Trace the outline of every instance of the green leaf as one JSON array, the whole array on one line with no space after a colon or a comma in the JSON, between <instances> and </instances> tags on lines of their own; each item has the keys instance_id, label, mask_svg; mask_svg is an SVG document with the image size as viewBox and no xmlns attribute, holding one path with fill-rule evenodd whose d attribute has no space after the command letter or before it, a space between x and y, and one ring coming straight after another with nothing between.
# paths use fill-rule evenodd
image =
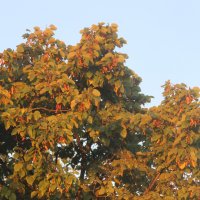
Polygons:
<instances>
[{"instance_id":1,"label":"green leaf","mask_svg":"<svg viewBox=\"0 0 200 200\"><path fill-rule=\"evenodd\" d=\"M110 144L110 140L109 139L104 137L104 138L101 139L102 143L106 146L109 146Z\"/></svg>"},{"instance_id":2,"label":"green leaf","mask_svg":"<svg viewBox=\"0 0 200 200\"><path fill-rule=\"evenodd\" d=\"M9 197L9 200L16 200L16 196L13 192Z\"/></svg>"}]
</instances>

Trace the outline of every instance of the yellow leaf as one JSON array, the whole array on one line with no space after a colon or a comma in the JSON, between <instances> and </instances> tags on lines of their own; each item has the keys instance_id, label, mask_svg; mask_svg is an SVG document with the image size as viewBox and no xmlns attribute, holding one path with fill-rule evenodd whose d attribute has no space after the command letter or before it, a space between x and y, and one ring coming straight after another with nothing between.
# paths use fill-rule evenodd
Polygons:
<instances>
[{"instance_id":1,"label":"yellow leaf","mask_svg":"<svg viewBox=\"0 0 200 200\"><path fill-rule=\"evenodd\" d=\"M11 96L9 92L10 91L3 89L0 85L0 94L6 96L4 97L10 98Z\"/></svg>"},{"instance_id":2,"label":"yellow leaf","mask_svg":"<svg viewBox=\"0 0 200 200\"><path fill-rule=\"evenodd\" d=\"M85 103L84 101L84 107L85 105L86 109L89 109L91 105L90 101L86 101Z\"/></svg>"},{"instance_id":3,"label":"yellow leaf","mask_svg":"<svg viewBox=\"0 0 200 200\"><path fill-rule=\"evenodd\" d=\"M73 109L74 109L77 103L77 101L76 100L72 100L70 105L72 110Z\"/></svg>"},{"instance_id":4,"label":"yellow leaf","mask_svg":"<svg viewBox=\"0 0 200 200\"><path fill-rule=\"evenodd\" d=\"M191 150L190 152L191 160L191 165L194 167L196 167L197 163L197 157L194 151L195 150Z\"/></svg>"},{"instance_id":5,"label":"yellow leaf","mask_svg":"<svg viewBox=\"0 0 200 200\"><path fill-rule=\"evenodd\" d=\"M94 140L95 143L97 141L99 136L99 132L97 131L91 130L89 133L90 137Z\"/></svg>"},{"instance_id":6,"label":"yellow leaf","mask_svg":"<svg viewBox=\"0 0 200 200\"><path fill-rule=\"evenodd\" d=\"M35 31L40 31L40 27L37 26L35 27L34 28Z\"/></svg>"},{"instance_id":7,"label":"yellow leaf","mask_svg":"<svg viewBox=\"0 0 200 200\"><path fill-rule=\"evenodd\" d=\"M93 95L99 97L101 95L100 92L96 89L95 88L92 92Z\"/></svg>"},{"instance_id":8,"label":"yellow leaf","mask_svg":"<svg viewBox=\"0 0 200 200\"><path fill-rule=\"evenodd\" d=\"M32 185L35 179L35 176L31 175L33 176L28 176L27 175L26 180L29 185Z\"/></svg>"},{"instance_id":9,"label":"yellow leaf","mask_svg":"<svg viewBox=\"0 0 200 200\"><path fill-rule=\"evenodd\" d=\"M41 118L41 115L39 111L35 111L33 114L34 118L36 121L40 118Z\"/></svg>"},{"instance_id":10,"label":"yellow leaf","mask_svg":"<svg viewBox=\"0 0 200 200\"><path fill-rule=\"evenodd\" d=\"M106 192L104 187L101 187L101 189L97 191L97 195L102 195L106 193L104 192Z\"/></svg>"},{"instance_id":11,"label":"yellow leaf","mask_svg":"<svg viewBox=\"0 0 200 200\"><path fill-rule=\"evenodd\" d=\"M53 30L56 30L58 28L56 26L52 24L51 26L50 24L50 28Z\"/></svg>"},{"instance_id":12,"label":"yellow leaf","mask_svg":"<svg viewBox=\"0 0 200 200\"><path fill-rule=\"evenodd\" d=\"M21 168L22 170L23 164L24 163L17 163L16 165L15 163L14 170L16 172L18 172Z\"/></svg>"},{"instance_id":13,"label":"yellow leaf","mask_svg":"<svg viewBox=\"0 0 200 200\"><path fill-rule=\"evenodd\" d=\"M117 31L118 29L118 25L114 23L111 24L111 28L113 31Z\"/></svg>"},{"instance_id":14,"label":"yellow leaf","mask_svg":"<svg viewBox=\"0 0 200 200\"><path fill-rule=\"evenodd\" d=\"M193 168L194 166L194 169L197 165L197 163L193 160L191 160L191 164Z\"/></svg>"},{"instance_id":15,"label":"yellow leaf","mask_svg":"<svg viewBox=\"0 0 200 200\"><path fill-rule=\"evenodd\" d=\"M21 110L21 114L24 114L26 112L26 108L22 108Z\"/></svg>"},{"instance_id":16,"label":"yellow leaf","mask_svg":"<svg viewBox=\"0 0 200 200\"><path fill-rule=\"evenodd\" d=\"M118 89L121 87L121 81L119 80L118 79L115 83L115 88L114 89L117 94Z\"/></svg>"},{"instance_id":17,"label":"yellow leaf","mask_svg":"<svg viewBox=\"0 0 200 200\"><path fill-rule=\"evenodd\" d=\"M32 126L28 126L27 131L30 137L31 135L32 137L32 131L33 133Z\"/></svg>"},{"instance_id":18,"label":"yellow leaf","mask_svg":"<svg viewBox=\"0 0 200 200\"><path fill-rule=\"evenodd\" d=\"M88 118L88 121L91 125L93 123L93 119L90 115Z\"/></svg>"},{"instance_id":19,"label":"yellow leaf","mask_svg":"<svg viewBox=\"0 0 200 200\"><path fill-rule=\"evenodd\" d=\"M119 55L118 60L118 62L123 63L125 61L125 57L123 55Z\"/></svg>"},{"instance_id":20,"label":"yellow leaf","mask_svg":"<svg viewBox=\"0 0 200 200\"><path fill-rule=\"evenodd\" d=\"M24 48L22 46L18 46L17 48L17 52L22 53L24 52Z\"/></svg>"},{"instance_id":21,"label":"yellow leaf","mask_svg":"<svg viewBox=\"0 0 200 200\"><path fill-rule=\"evenodd\" d=\"M100 43L104 41L104 38L98 35L94 38Z\"/></svg>"},{"instance_id":22,"label":"yellow leaf","mask_svg":"<svg viewBox=\"0 0 200 200\"><path fill-rule=\"evenodd\" d=\"M151 121L152 117L151 119L151 116L147 115L144 115L141 120L140 126L147 124Z\"/></svg>"},{"instance_id":23,"label":"yellow leaf","mask_svg":"<svg viewBox=\"0 0 200 200\"><path fill-rule=\"evenodd\" d=\"M68 55L68 59L71 59L75 57L76 53L77 52L70 52Z\"/></svg>"},{"instance_id":24,"label":"yellow leaf","mask_svg":"<svg viewBox=\"0 0 200 200\"><path fill-rule=\"evenodd\" d=\"M96 25L92 25L91 30L96 31L100 28Z\"/></svg>"},{"instance_id":25,"label":"yellow leaf","mask_svg":"<svg viewBox=\"0 0 200 200\"><path fill-rule=\"evenodd\" d=\"M31 198L35 197L38 193L38 191L35 191L31 192Z\"/></svg>"},{"instance_id":26,"label":"yellow leaf","mask_svg":"<svg viewBox=\"0 0 200 200\"><path fill-rule=\"evenodd\" d=\"M96 132L93 130L89 132L90 137L92 137L92 138L96 137Z\"/></svg>"},{"instance_id":27,"label":"yellow leaf","mask_svg":"<svg viewBox=\"0 0 200 200\"><path fill-rule=\"evenodd\" d=\"M113 54L110 52L106 54L105 57L106 58L113 58Z\"/></svg>"},{"instance_id":28,"label":"yellow leaf","mask_svg":"<svg viewBox=\"0 0 200 200\"><path fill-rule=\"evenodd\" d=\"M127 134L127 130L125 129L123 129L120 134L122 138L126 138Z\"/></svg>"}]
</instances>

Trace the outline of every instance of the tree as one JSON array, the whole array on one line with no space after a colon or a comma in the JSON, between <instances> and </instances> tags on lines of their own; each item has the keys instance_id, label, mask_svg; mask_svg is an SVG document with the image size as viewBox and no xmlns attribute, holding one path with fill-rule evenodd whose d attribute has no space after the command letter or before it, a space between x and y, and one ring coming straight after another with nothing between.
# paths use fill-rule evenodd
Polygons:
<instances>
[{"instance_id":1,"label":"tree","mask_svg":"<svg viewBox=\"0 0 200 200\"><path fill-rule=\"evenodd\" d=\"M196 87L190 89L184 84L180 84L172 85L168 80L164 86L164 101L157 107L150 108L147 114L150 116L147 122L140 127L149 132L150 147L144 157L148 155L148 160L151 164L151 168L154 169L153 174L148 174L151 178L151 182L145 191L142 199L198 199L200 196L200 173L199 169L200 165L200 150L199 152L200 144L200 108L199 106L200 88Z\"/></svg>"},{"instance_id":2,"label":"tree","mask_svg":"<svg viewBox=\"0 0 200 200\"><path fill-rule=\"evenodd\" d=\"M199 136L199 88L187 89L185 85L177 85L173 86L167 81L164 94L165 99L160 106L147 109L141 108L145 103L150 101L150 97L141 93L139 85L142 79L125 65L127 55L116 51L116 47L121 48L126 42L123 38L118 37L116 24L107 25L100 23L81 31L82 36L80 42L76 46L67 45L63 42L53 37L56 27L52 25L43 31L39 27L35 27L33 32L28 31L23 35L25 42L17 46L16 50L7 49L0 56L0 180L0 194L2 199L142 199L155 199L198 198L199 168Z\"/></svg>"}]
</instances>

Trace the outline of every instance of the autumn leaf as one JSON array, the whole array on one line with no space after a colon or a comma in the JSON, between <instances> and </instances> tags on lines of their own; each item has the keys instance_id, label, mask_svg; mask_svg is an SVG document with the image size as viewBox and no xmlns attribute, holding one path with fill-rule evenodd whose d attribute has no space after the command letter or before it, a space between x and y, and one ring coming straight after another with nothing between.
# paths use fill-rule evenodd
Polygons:
<instances>
[{"instance_id":1,"label":"autumn leaf","mask_svg":"<svg viewBox=\"0 0 200 200\"><path fill-rule=\"evenodd\" d=\"M92 94L97 97L99 97L101 95L99 91L97 89L93 89Z\"/></svg>"},{"instance_id":2,"label":"autumn leaf","mask_svg":"<svg viewBox=\"0 0 200 200\"><path fill-rule=\"evenodd\" d=\"M77 104L77 100L72 100L70 104L72 111L74 109Z\"/></svg>"},{"instance_id":3,"label":"autumn leaf","mask_svg":"<svg viewBox=\"0 0 200 200\"><path fill-rule=\"evenodd\" d=\"M191 149L190 154L191 157L190 158L192 167L194 167L194 169L197 165L197 156L194 149Z\"/></svg>"},{"instance_id":4,"label":"autumn leaf","mask_svg":"<svg viewBox=\"0 0 200 200\"><path fill-rule=\"evenodd\" d=\"M183 162L179 162L177 163L178 165L181 170L185 168L187 164L187 162L185 161Z\"/></svg>"},{"instance_id":5,"label":"autumn leaf","mask_svg":"<svg viewBox=\"0 0 200 200\"><path fill-rule=\"evenodd\" d=\"M26 180L29 185L32 185L35 179L35 176L28 176L27 175Z\"/></svg>"},{"instance_id":6,"label":"autumn leaf","mask_svg":"<svg viewBox=\"0 0 200 200\"><path fill-rule=\"evenodd\" d=\"M17 48L17 52L22 53L24 52L24 50L23 46L19 45Z\"/></svg>"},{"instance_id":7,"label":"autumn leaf","mask_svg":"<svg viewBox=\"0 0 200 200\"><path fill-rule=\"evenodd\" d=\"M18 172L21 168L22 170L23 164L24 163L17 163L16 165L15 163L14 170L16 172Z\"/></svg>"},{"instance_id":8,"label":"autumn leaf","mask_svg":"<svg viewBox=\"0 0 200 200\"><path fill-rule=\"evenodd\" d=\"M35 111L33 114L34 118L36 121L41 118L41 115L39 111Z\"/></svg>"},{"instance_id":9,"label":"autumn leaf","mask_svg":"<svg viewBox=\"0 0 200 200\"><path fill-rule=\"evenodd\" d=\"M72 59L76 56L76 52L70 52L67 57L69 58L67 59Z\"/></svg>"},{"instance_id":10,"label":"autumn leaf","mask_svg":"<svg viewBox=\"0 0 200 200\"><path fill-rule=\"evenodd\" d=\"M126 129L122 129L121 133L120 134L122 138L126 138L127 134L127 130Z\"/></svg>"}]
</instances>

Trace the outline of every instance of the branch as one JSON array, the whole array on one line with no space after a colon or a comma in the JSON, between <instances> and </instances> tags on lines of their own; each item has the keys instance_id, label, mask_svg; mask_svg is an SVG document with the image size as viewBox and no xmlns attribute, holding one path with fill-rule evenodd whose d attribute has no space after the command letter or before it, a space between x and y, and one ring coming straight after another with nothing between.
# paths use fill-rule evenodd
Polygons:
<instances>
[{"instance_id":1,"label":"branch","mask_svg":"<svg viewBox=\"0 0 200 200\"><path fill-rule=\"evenodd\" d=\"M161 172L158 172L154 179L153 179L148 187L144 193L145 194L146 194L152 189L155 184L157 180L160 176L161 174Z\"/></svg>"},{"instance_id":2,"label":"branch","mask_svg":"<svg viewBox=\"0 0 200 200\"><path fill-rule=\"evenodd\" d=\"M80 179L83 180L84 178L85 171L86 165L85 164L87 151L84 149L81 143L79 135L76 133L74 133L74 136L77 141L78 146L81 152L82 157L81 164L81 168Z\"/></svg>"},{"instance_id":3,"label":"branch","mask_svg":"<svg viewBox=\"0 0 200 200\"><path fill-rule=\"evenodd\" d=\"M58 110L50 109L43 107L39 107L37 108L32 108L31 111L38 110L43 110L51 112L56 112L57 114ZM71 110L69 109L63 109L59 110L59 112L67 112Z\"/></svg>"}]
</instances>

